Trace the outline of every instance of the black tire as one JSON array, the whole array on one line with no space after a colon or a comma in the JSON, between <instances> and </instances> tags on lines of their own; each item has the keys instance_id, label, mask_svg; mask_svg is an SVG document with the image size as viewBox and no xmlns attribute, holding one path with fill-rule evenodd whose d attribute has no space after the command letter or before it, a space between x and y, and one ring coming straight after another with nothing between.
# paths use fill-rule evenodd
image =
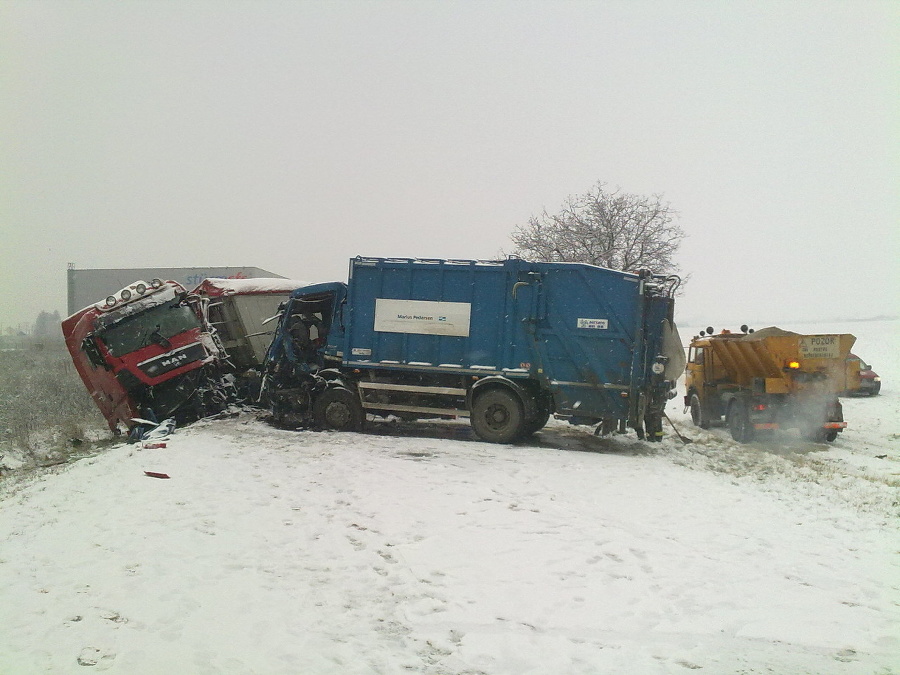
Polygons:
<instances>
[{"instance_id":1,"label":"black tire","mask_svg":"<svg viewBox=\"0 0 900 675\"><path fill-rule=\"evenodd\" d=\"M698 427L704 429L708 429L710 426L710 421L705 415L699 397L696 393L692 393L690 400L690 411L693 424Z\"/></svg>"},{"instance_id":2,"label":"black tire","mask_svg":"<svg viewBox=\"0 0 900 675\"><path fill-rule=\"evenodd\" d=\"M749 412L746 405L736 400L731 402L728 409L727 419L729 430L734 440L740 443L748 443L753 440L755 431L750 422L749 416Z\"/></svg>"},{"instance_id":3,"label":"black tire","mask_svg":"<svg viewBox=\"0 0 900 675\"><path fill-rule=\"evenodd\" d=\"M470 422L476 434L485 441L497 443L510 443L520 438L525 433L527 428L524 416L523 406L518 396L508 389L502 388L492 388L477 395L472 406Z\"/></svg>"},{"instance_id":4,"label":"black tire","mask_svg":"<svg viewBox=\"0 0 900 675\"><path fill-rule=\"evenodd\" d=\"M815 443L822 443L826 442L826 430L816 425L811 425L802 431L802 435L805 440Z\"/></svg>"},{"instance_id":5,"label":"black tire","mask_svg":"<svg viewBox=\"0 0 900 675\"><path fill-rule=\"evenodd\" d=\"M827 429L816 425L812 425L803 433L803 437L810 442L819 443L833 442L837 438L838 432L837 430Z\"/></svg>"},{"instance_id":6,"label":"black tire","mask_svg":"<svg viewBox=\"0 0 900 675\"><path fill-rule=\"evenodd\" d=\"M539 400L535 402L537 407L535 414L526 421L523 433L523 437L531 436L545 426L549 419L551 414L549 406Z\"/></svg>"},{"instance_id":7,"label":"black tire","mask_svg":"<svg viewBox=\"0 0 900 675\"><path fill-rule=\"evenodd\" d=\"M359 398L350 391L339 387L330 387L317 397L313 405L313 417L317 426L323 429L343 431L362 431L365 420L365 413Z\"/></svg>"}]
</instances>

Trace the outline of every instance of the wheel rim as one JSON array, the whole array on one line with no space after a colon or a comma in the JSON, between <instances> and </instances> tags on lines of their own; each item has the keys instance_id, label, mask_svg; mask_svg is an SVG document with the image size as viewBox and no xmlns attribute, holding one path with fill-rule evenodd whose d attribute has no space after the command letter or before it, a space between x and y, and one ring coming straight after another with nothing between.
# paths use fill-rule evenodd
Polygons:
<instances>
[{"instance_id":1,"label":"wheel rim","mask_svg":"<svg viewBox=\"0 0 900 675\"><path fill-rule=\"evenodd\" d=\"M324 417L329 426L336 429L343 429L349 425L352 416L348 406L341 402L330 402L326 408Z\"/></svg>"},{"instance_id":2,"label":"wheel rim","mask_svg":"<svg viewBox=\"0 0 900 675\"><path fill-rule=\"evenodd\" d=\"M501 431L506 428L509 423L510 416L509 411L504 405L498 404L491 404L485 411L484 418L486 423L492 430Z\"/></svg>"}]
</instances>

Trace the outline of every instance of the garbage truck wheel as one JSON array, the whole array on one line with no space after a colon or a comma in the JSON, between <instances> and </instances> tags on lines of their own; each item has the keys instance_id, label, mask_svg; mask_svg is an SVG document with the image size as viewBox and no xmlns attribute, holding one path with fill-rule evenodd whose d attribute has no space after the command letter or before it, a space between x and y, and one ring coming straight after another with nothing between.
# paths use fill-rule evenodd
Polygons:
<instances>
[{"instance_id":1,"label":"garbage truck wheel","mask_svg":"<svg viewBox=\"0 0 900 675\"><path fill-rule=\"evenodd\" d=\"M754 434L754 429L750 422L749 416L749 412L746 405L736 399L729 405L727 417L728 425L731 434L734 440L740 443L747 443L753 440Z\"/></svg>"},{"instance_id":2,"label":"garbage truck wheel","mask_svg":"<svg viewBox=\"0 0 900 675\"><path fill-rule=\"evenodd\" d=\"M522 436L526 428L522 403L516 395L511 390L500 388L492 388L477 396L472 406L470 421L476 434L485 441L499 443L509 443Z\"/></svg>"},{"instance_id":3,"label":"garbage truck wheel","mask_svg":"<svg viewBox=\"0 0 900 675\"><path fill-rule=\"evenodd\" d=\"M535 433L544 427L548 421L551 415L549 403L543 400L538 399L536 402L536 410L534 416L528 419L524 424L523 437L529 436Z\"/></svg>"},{"instance_id":4,"label":"garbage truck wheel","mask_svg":"<svg viewBox=\"0 0 900 675\"><path fill-rule=\"evenodd\" d=\"M316 400L313 406L313 415L317 426L326 429L345 431L361 431L364 425L365 413L359 398L350 391L341 387L332 387L325 390Z\"/></svg>"}]
</instances>

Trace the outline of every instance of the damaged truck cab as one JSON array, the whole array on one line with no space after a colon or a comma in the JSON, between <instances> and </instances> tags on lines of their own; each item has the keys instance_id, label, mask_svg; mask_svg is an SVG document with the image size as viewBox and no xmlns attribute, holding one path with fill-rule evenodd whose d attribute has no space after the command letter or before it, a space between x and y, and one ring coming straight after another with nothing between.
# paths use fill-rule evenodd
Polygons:
<instances>
[{"instance_id":1,"label":"damaged truck cab","mask_svg":"<svg viewBox=\"0 0 900 675\"><path fill-rule=\"evenodd\" d=\"M491 442L511 442L538 431L552 414L575 423L596 424L606 432L631 426L641 438L660 439L664 407L684 366L684 353L672 319L675 277L625 273L583 264L530 262L517 259L496 261L357 258L351 261L348 283L324 283L296 290L286 304L266 359L264 389L277 423L361 430L367 414L405 418L468 418L478 437Z\"/></svg>"},{"instance_id":2,"label":"damaged truck cab","mask_svg":"<svg viewBox=\"0 0 900 675\"><path fill-rule=\"evenodd\" d=\"M205 320L197 297L191 295L177 282L154 279L150 283L139 281L107 297L105 301L81 310L61 322L64 338L76 369L112 431L116 433L133 426L135 418L147 417L149 411L159 419L176 415L182 418L202 415L222 404L228 395L227 384L218 372L219 347Z\"/></svg>"}]
</instances>

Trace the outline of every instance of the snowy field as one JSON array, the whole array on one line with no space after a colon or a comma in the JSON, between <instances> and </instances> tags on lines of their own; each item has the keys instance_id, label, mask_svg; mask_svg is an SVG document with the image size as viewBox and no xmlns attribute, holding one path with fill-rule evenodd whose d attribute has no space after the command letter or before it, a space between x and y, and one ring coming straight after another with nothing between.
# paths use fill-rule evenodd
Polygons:
<instances>
[{"instance_id":1,"label":"snowy field","mask_svg":"<svg viewBox=\"0 0 900 675\"><path fill-rule=\"evenodd\" d=\"M855 351L884 377L881 397L843 400L849 428L833 444L812 444L786 432L770 446L734 444L724 429L696 430L675 399L668 415L691 443L685 446L671 433L658 445L626 437L594 438L590 429L554 422L527 444L508 446L479 443L465 423L375 424L364 434L277 431L248 413L177 430L163 450L122 446L41 475L3 480L0 494L0 675L91 673L216 675L423 674L452 675L740 673L885 675L900 672L900 529L897 516L900 499L900 350L897 321L789 327L802 332L853 332L859 339ZM145 471L166 473L170 479L147 478Z\"/></svg>"}]
</instances>

